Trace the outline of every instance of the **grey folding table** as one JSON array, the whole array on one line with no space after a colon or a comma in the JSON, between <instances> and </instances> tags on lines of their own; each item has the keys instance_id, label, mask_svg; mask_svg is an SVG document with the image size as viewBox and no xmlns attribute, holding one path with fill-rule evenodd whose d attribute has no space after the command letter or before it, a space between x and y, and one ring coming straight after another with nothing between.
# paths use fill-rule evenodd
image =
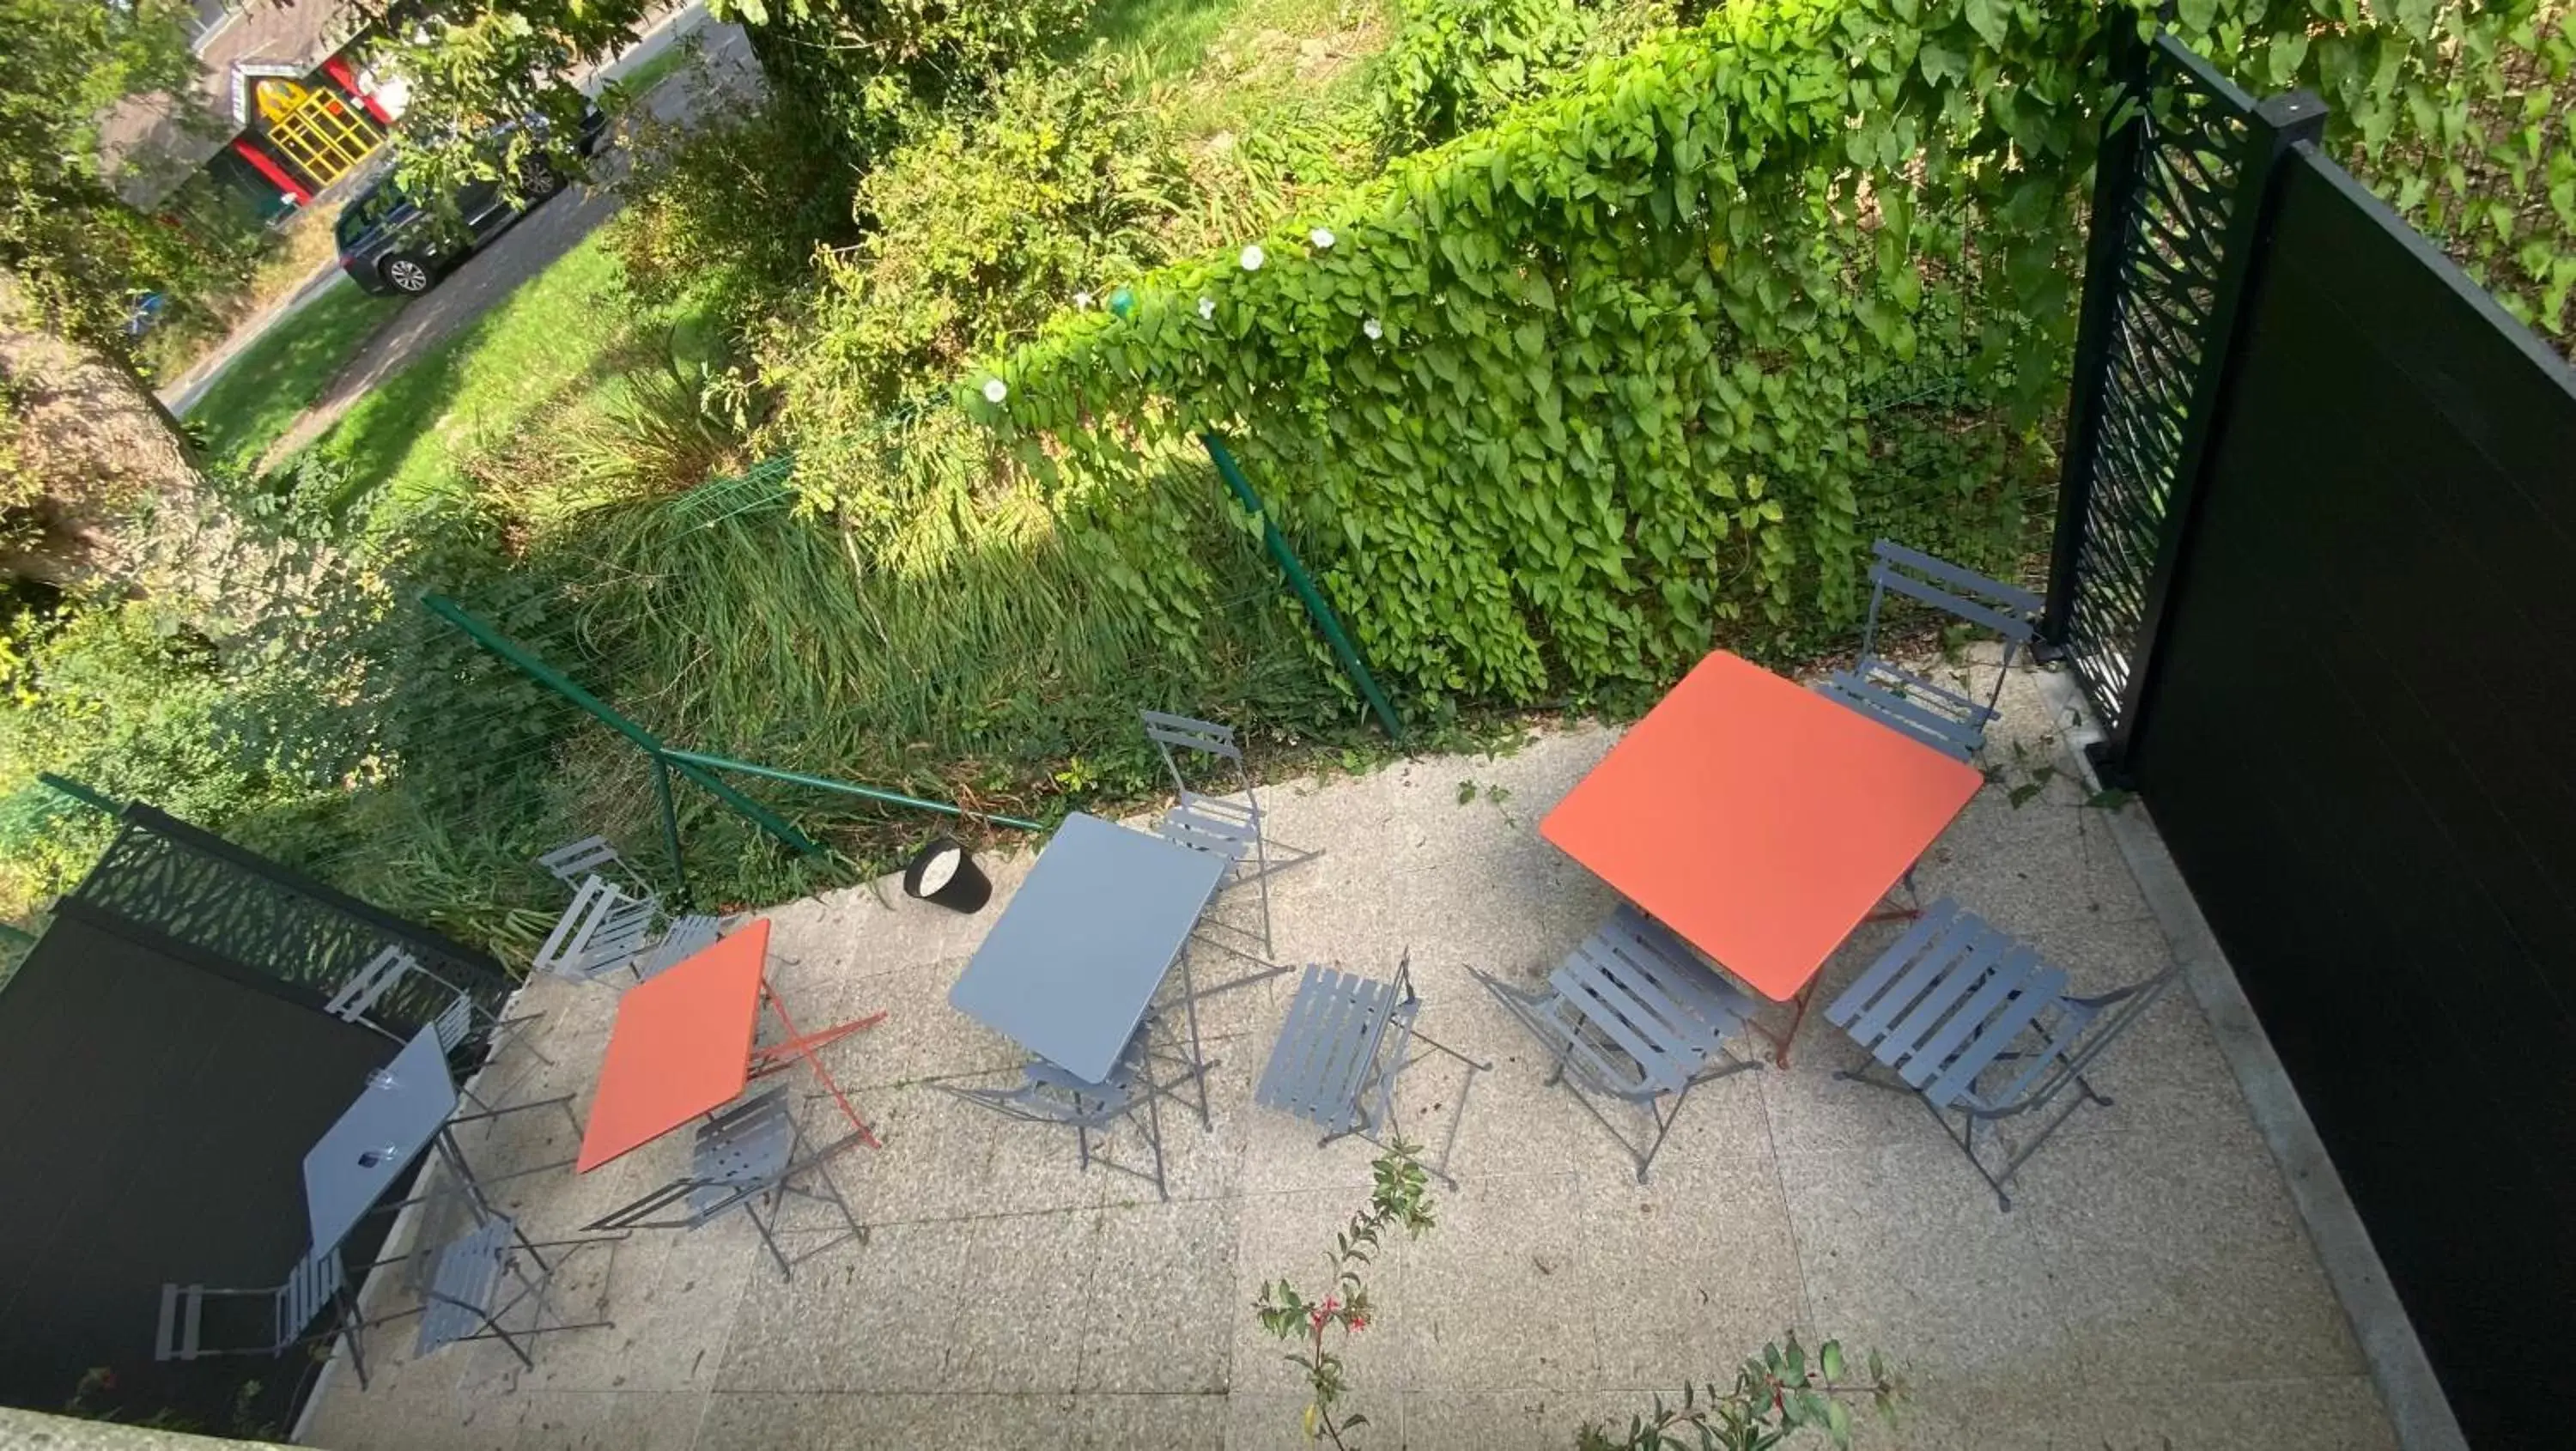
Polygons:
<instances>
[{"instance_id":1,"label":"grey folding table","mask_svg":"<svg viewBox=\"0 0 2576 1451\"><path fill-rule=\"evenodd\" d=\"M1069 815L951 990L951 1005L1088 1083L1108 1079L1231 864L1225 859L1080 813Z\"/></svg>"},{"instance_id":2,"label":"grey folding table","mask_svg":"<svg viewBox=\"0 0 2576 1451\"><path fill-rule=\"evenodd\" d=\"M324 1251L339 1244L388 1192L420 1154L437 1142L460 1100L434 1025L421 1029L387 1067L376 1071L353 1103L304 1157L303 1174L315 1249Z\"/></svg>"}]
</instances>

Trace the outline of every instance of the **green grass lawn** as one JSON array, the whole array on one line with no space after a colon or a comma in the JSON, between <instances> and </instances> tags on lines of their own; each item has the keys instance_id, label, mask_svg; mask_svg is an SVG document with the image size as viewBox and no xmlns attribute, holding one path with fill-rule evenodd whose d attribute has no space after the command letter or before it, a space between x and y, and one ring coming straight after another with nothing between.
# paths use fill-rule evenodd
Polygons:
<instances>
[{"instance_id":1,"label":"green grass lawn","mask_svg":"<svg viewBox=\"0 0 2576 1451\"><path fill-rule=\"evenodd\" d=\"M1352 89L1364 60L1386 46L1395 29L1392 0L1111 0L1097 9L1090 34L1130 59L1140 83L1168 90L1164 102L1189 133L1204 135L1221 130L1244 130L1280 108L1304 109L1335 102Z\"/></svg>"},{"instance_id":2,"label":"green grass lawn","mask_svg":"<svg viewBox=\"0 0 2576 1451\"><path fill-rule=\"evenodd\" d=\"M348 359L402 305L399 299L370 295L344 280L334 282L316 299L275 325L226 365L188 410L187 417L205 427L207 456L227 460L245 453L254 459L316 400Z\"/></svg>"},{"instance_id":3,"label":"green grass lawn","mask_svg":"<svg viewBox=\"0 0 2576 1451\"><path fill-rule=\"evenodd\" d=\"M594 232L471 324L380 383L350 409L315 446L350 467L349 496L383 485L396 511L468 487L462 470L472 459L507 442L546 409L586 391L603 395L619 383L618 351L639 324L616 289L615 264Z\"/></svg>"},{"instance_id":4,"label":"green grass lawn","mask_svg":"<svg viewBox=\"0 0 2576 1451\"><path fill-rule=\"evenodd\" d=\"M614 79L616 83L638 98L655 88L663 80L697 55L698 49L693 37L685 37L674 41L654 56Z\"/></svg>"}]
</instances>

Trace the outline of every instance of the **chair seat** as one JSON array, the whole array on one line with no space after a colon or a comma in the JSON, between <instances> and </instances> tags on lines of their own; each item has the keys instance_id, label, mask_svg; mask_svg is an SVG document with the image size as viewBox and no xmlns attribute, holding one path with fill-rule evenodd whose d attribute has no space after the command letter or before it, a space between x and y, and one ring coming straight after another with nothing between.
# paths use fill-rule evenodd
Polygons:
<instances>
[{"instance_id":1,"label":"chair seat","mask_svg":"<svg viewBox=\"0 0 2576 1451\"><path fill-rule=\"evenodd\" d=\"M1569 1066L1580 1067L1604 1090L1627 1098L1682 1092L1756 1008L1748 994L1695 962L1687 946L1633 907L1624 904L1549 977L1560 1001L1580 1018L1582 1026L1563 1024Z\"/></svg>"},{"instance_id":2,"label":"chair seat","mask_svg":"<svg viewBox=\"0 0 2576 1451\"><path fill-rule=\"evenodd\" d=\"M1884 675L1837 670L1818 689L1828 697L1959 760L1968 760L1982 745L1985 725L1995 718L1995 713L1940 689L1908 673L1885 666L1887 674L1921 684L1892 687ZM1965 718L1931 708L1911 695L1917 688L1963 706L1974 715Z\"/></svg>"},{"instance_id":3,"label":"chair seat","mask_svg":"<svg viewBox=\"0 0 2576 1451\"><path fill-rule=\"evenodd\" d=\"M1945 898L1937 902L1825 1011L1828 1021L1839 1026L1934 1107L1996 1107L2046 1067L2057 1048L2072 1040L2092 1018L2090 1007L2065 1000L2066 973L2041 961L2037 953ZM2001 1060L2021 1065L2015 1084L1993 1095L1978 1092L1978 1077ZM2053 1008L2052 1023L2041 1027L2046 1047L2004 1057Z\"/></svg>"},{"instance_id":4,"label":"chair seat","mask_svg":"<svg viewBox=\"0 0 2576 1451\"><path fill-rule=\"evenodd\" d=\"M772 1182L787 1170L794 1155L797 1137L786 1088L774 1088L700 1126L693 1145L691 1176L697 1187L689 1194L693 1210L702 1214L715 1212L739 1200L742 1189Z\"/></svg>"},{"instance_id":5,"label":"chair seat","mask_svg":"<svg viewBox=\"0 0 2576 1451\"><path fill-rule=\"evenodd\" d=\"M1310 964L1305 970L1284 1027L1256 1089L1256 1103L1291 1113L1335 1133L1351 1130L1360 1116L1359 1099L1389 1024L1410 1009L1410 1000L1399 1000L1395 984Z\"/></svg>"},{"instance_id":6,"label":"chair seat","mask_svg":"<svg viewBox=\"0 0 2576 1451\"><path fill-rule=\"evenodd\" d=\"M496 1215L485 1220L476 1230L439 1250L431 1267L428 1289L416 1339L415 1355L426 1355L449 1344L481 1333L497 1310L501 1283L515 1226L509 1217Z\"/></svg>"},{"instance_id":7,"label":"chair seat","mask_svg":"<svg viewBox=\"0 0 2576 1451\"><path fill-rule=\"evenodd\" d=\"M646 949L659 904L654 898L628 896L603 878L593 875L586 880L534 958L535 967L559 976L587 981L627 965Z\"/></svg>"}]
</instances>

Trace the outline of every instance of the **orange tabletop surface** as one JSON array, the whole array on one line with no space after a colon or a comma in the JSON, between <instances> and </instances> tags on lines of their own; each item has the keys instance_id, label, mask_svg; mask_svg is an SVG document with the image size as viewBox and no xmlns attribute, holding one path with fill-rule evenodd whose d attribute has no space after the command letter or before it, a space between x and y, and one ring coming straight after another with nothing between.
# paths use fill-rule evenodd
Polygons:
<instances>
[{"instance_id":1,"label":"orange tabletop surface","mask_svg":"<svg viewBox=\"0 0 2576 1451\"><path fill-rule=\"evenodd\" d=\"M759 920L627 991L620 1002L576 1164L577 1172L589 1172L734 1099L749 1081L769 929L768 920Z\"/></svg>"},{"instance_id":2,"label":"orange tabletop surface","mask_svg":"<svg viewBox=\"0 0 2576 1451\"><path fill-rule=\"evenodd\" d=\"M1776 1001L1792 1000L1973 796L1983 780L1979 771L1785 678L1721 650L1697 665L1541 823L1541 834L1740 980Z\"/></svg>"}]
</instances>

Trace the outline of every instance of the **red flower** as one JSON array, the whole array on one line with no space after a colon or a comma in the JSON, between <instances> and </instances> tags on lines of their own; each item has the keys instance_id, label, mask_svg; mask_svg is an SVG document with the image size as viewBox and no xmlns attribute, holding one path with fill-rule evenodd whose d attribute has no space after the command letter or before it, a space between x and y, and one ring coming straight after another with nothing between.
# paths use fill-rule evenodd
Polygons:
<instances>
[{"instance_id":1,"label":"red flower","mask_svg":"<svg viewBox=\"0 0 2576 1451\"><path fill-rule=\"evenodd\" d=\"M1350 1331L1357 1332L1365 1329L1368 1323L1366 1315L1355 1314L1349 1317L1347 1324Z\"/></svg>"}]
</instances>

